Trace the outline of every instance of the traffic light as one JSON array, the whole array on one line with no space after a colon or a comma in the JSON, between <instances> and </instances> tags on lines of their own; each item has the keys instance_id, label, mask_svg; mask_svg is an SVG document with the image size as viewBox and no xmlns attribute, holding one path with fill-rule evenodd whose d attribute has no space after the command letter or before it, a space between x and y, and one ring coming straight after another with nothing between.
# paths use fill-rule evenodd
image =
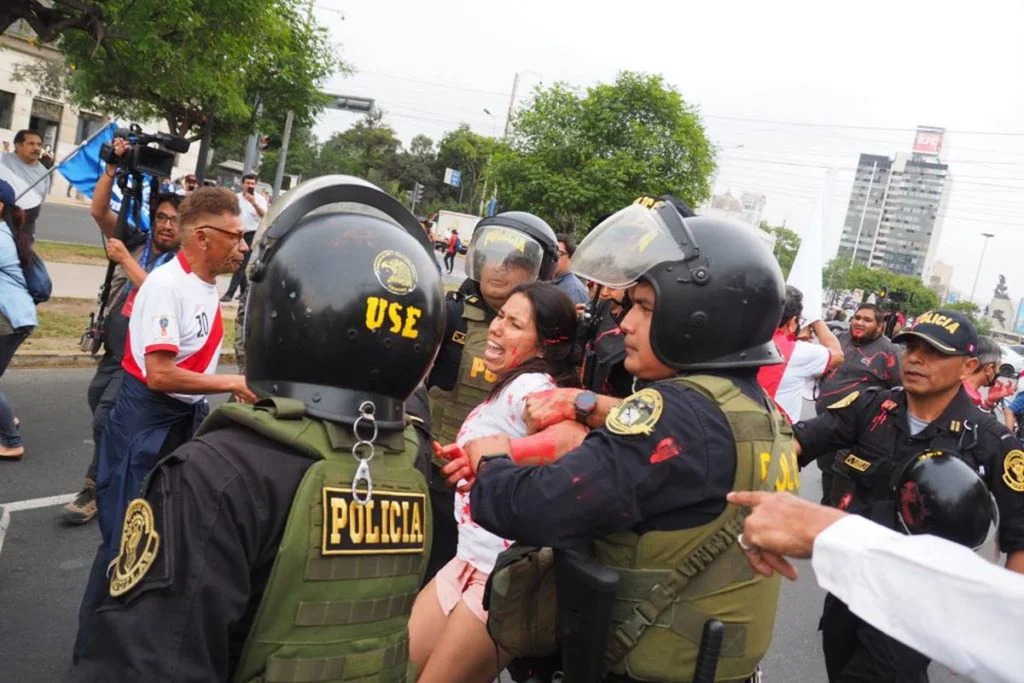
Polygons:
<instances>
[{"instance_id":1,"label":"traffic light","mask_svg":"<svg viewBox=\"0 0 1024 683\"><path fill-rule=\"evenodd\" d=\"M413 189L409 191L410 205L414 210L416 204L423 200L422 198L424 187L421 183L415 181Z\"/></svg>"}]
</instances>

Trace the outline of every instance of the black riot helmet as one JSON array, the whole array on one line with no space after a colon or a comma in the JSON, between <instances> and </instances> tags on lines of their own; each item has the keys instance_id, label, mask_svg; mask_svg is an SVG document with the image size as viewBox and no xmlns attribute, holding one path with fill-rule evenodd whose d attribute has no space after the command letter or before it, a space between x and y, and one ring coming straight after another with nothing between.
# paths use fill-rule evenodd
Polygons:
<instances>
[{"instance_id":1,"label":"black riot helmet","mask_svg":"<svg viewBox=\"0 0 1024 683\"><path fill-rule=\"evenodd\" d=\"M521 269L530 275L527 280L550 280L554 275L558 259L558 247L555 233L546 221L530 213L518 211L509 211L485 218L478 222L473 232L466 258L466 276L479 283L487 268L493 267Z\"/></svg>"},{"instance_id":2,"label":"black riot helmet","mask_svg":"<svg viewBox=\"0 0 1024 683\"><path fill-rule=\"evenodd\" d=\"M697 216L684 218L685 205L676 208L677 199L667 196L659 198L643 197L599 223L578 246L570 265L573 273L612 288L628 288L641 281L652 286L656 296L649 339L655 356L665 365L680 371L763 366L782 362L772 338L780 318L785 291L779 264L753 228L727 220Z\"/></svg>"},{"instance_id":3,"label":"black riot helmet","mask_svg":"<svg viewBox=\"0 0 1024 683\"><path fill-rule=\"evenodd\" d=\"M347 176L325 176L307 182L292 190L263 218L252 261L244 334L247 384L260 396L279 396L302 400L309 415L347 424L355 422L364 401L373 402L375 418L381 429L401 429L404 419L403 404L428 371L439 348L444 324L443 288L430 245L417 219L394 198L364 180Z\"/></svg>"},{"instance_id":4,"label":"black riot helmet","mask_svg":"<svg viewBox=\"0 0 1024 683\"><path fill-rule=\"evenodd\" d=\"M931 534L976 549L984 543L992 524L998 525L998 510L995 500L982 479L969 465L952 453L940 450L928 450L911 459L896 473L897 520L907 534Z\"/></svg>"}]
</instances>

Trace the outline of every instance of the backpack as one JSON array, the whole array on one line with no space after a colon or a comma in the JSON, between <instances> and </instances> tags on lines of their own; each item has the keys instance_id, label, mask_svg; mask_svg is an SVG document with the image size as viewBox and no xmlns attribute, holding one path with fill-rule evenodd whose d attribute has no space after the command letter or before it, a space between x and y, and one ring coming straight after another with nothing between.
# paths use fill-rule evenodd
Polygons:
<instances>
[{"instance_id":1,"label":"backpack","mask_svg":"<svg viewBox=\"0 0 1024 683\"><path fill-rule=\"evenodd\" d=\"M45 265L41 258L33 252L29 266L22 268L28 290L35 304L44 303L50 299L52 292L52 282Z\"/></svg>"}]
</instances>

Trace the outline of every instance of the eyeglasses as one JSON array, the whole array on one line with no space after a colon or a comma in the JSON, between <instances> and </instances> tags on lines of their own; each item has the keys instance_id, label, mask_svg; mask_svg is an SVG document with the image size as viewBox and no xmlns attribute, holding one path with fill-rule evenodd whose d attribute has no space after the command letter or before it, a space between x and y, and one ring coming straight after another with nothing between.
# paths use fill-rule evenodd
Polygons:
<instances>
[{"instance_id":1,"label":"eyeglasses","mask_svg":"<svg viewBox=\"0 0 1024 683\"><path fill-rule=\"evenodd\" d=\"M230 236L231 238L232 244L237 245L240 243L245 233L243 232L238 232L224 229L211 225L199 225L194 229L211 229Z\"/></svg>"},{"instance_id":2,"label":"eyeglasses","mask_svg":"<svg viewBox=\"0 0 1024 683\"><path fill-rule=\"evenodd\" d=\"M155 213L155 222L162 222L174 224L177 220L177 215L169 215L162 212Z\"/></svg>"}]
</instances>

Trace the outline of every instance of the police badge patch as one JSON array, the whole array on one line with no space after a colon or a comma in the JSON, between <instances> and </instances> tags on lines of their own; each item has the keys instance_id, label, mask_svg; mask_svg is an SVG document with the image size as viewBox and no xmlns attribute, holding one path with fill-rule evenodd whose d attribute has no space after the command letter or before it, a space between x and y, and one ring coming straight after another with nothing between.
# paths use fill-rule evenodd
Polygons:
<instances>
[{"instance_id":1,"label":"police badge patch","mask_svg":"<svg viewBox=\"0 0 1024 683\"><path fill-rule=\"evenodd\" d=\"M152 509L146 500L140 498L132 500L126 511L121 536L120 551L114 563L113 575L110 581L109 592L111 596L118 597L128 592L141 581L155 561L159 547L159 535L155 530L155 521Z\"/></svg>"},{"instance_id":2,"label":"police badge patch","mask_svg":"<svg viewBox=\"0 0 1024 683\"><path fill-rule=\"evenodd\" d=\"M1002 476L1003 482L1012 490L1016 492L1024 492L1024 451L1018 450L1012 450L1006 456L1004 460L1004 472Z\"/></svg>"},{"instance_id":3,"label":"police badge patch","mask_svg":"<svg viewBox=\"0 0 1024 683\"><path fill-rule=\"evenodd\" d=\"M605 425L611 433L621 435L650 435L661 416L663 409L663 399L659 392L653 389L646 388L628 397L611 411L607 417Z\"/></svg>"}]
</instances>

